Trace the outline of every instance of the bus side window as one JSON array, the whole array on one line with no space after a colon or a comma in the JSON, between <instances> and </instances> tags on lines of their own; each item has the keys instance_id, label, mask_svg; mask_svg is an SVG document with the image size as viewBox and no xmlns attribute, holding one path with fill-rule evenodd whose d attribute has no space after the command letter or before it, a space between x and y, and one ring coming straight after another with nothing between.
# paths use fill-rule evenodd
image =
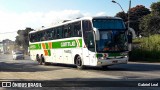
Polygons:
<instances>
[{"instance_id":1,"label":"bus side window","mask_svg":"<svg viewBox=\"0 0 160 90\"><path fill-rule=\"evenodd\" d=\"M52 33L51 29L48 29L47 32L47 40L52 40L52 34L51 31Z\"/></svg>"},{"instance_id":2,"label":"bus side window","mask_svg":"<svg viewBox=\"0 0 160 90\"><path fill-rule=\"evenodd\" d=\"M82 24L83 26L83 32L92 30L91 26L91 22L87 20L83 20Z\"/></svg>"},{"instance_id":3,"label":"bus side window","mask_svg":"<svg viewBox=\"0 0 160 90\"><path fill-rule=\"evenodd\" d=\"M44 33L42 32L43 33L41 39L41 41L45 41Z\"/></svg>"},{"instance_id":4,"label":"bus side window","mask_svg":"<svg viewBox=\"0 0 160 90\"><path fill-rule=\"evenodd\" d=\"M57 39L57 29L55 27L54 32L54 39Z\"/></svg>"},{"instance_id":5,"label":"bus side window","mask_svg":"<svg viewBox=\"0 0 160 90\"><path fill-rule=\"evenodd\" d=\"M83 20L82 23L83 27L82 25L83 31L83 35L84 41L87 47L90 51L95 51L94 40L94 35L92 31L91 24L91 22L87 20Z\"/></svg>"},{"instance_id":6,"label":"bus side window","mask_svg":"<svg viewBox=\"0 0 160 90\"><path fill-rule=\"evenodd\" d=\"M77 22L75 23L74 24L74 35L75 37L82 36L81 27L81 22Z\"/></svg>"},{"instance_id":7,"label":"bus side window","mask_svg":"<svg viewBox=\"0 0 160 90\"><path fill-rule=\"evenodd\" d=\"M61 39L63 35L62 34L62 27L60 27L58 28L59 32L59 38Z\"/></svg>"},{"instance_id":8,"label":"bus side window","mask_svg":"<svg viewBox=\"0 0 160 90\"><path fill-rule=\"evenodd\" d=\"M36 33L35 35L34 42L38 42L38 34Z\"/></svg>"},{"instance_id":9,"label":"bus side window","mask_svg":"<svg viewBox=\"0 0 160 90\"><path fill-rule=\"evenodd\" d=\"M71 37L71 25L66 25L64 26L63 27L63 31L62 29L63 33L63 38L66 38Z\"/></svg>"},{"instance_id":10,"label":"bus side window","mask_svg":"<svg viewBox=\"0 0 160 90\"><path fill-rule=\"evenodd\" d=\"M41 42L41 33L38 33L37 38L38 43L40 40Z\"/></svg>"},{"instance_id":11,"label":"bus side window","mask_svg":"<svg viewBox=\"0 0 160 90\"><path fill-rule=\"evenodd\" d=\"M41 32L39 32L38 38L39 36L39 41L42 41L43 34L42 30Z\"/></svg>"},{"instance_id":12,"label":"bus side window","mask_svg":"<svg viewBox=\"0 0 160 90\"><path fill-rule=\"evenodd\" d=\"M59 31L57 27L56 29L56 33L57 31L56 38L59 39Z\"/></svg>"},{"instance_id":13,"label":"bus side window","mask_svg":"<svg viewBox=\"0 0 160 90\"><path fill-rule=\"evenodd\" d=\"M87 36L87 32L92 30L91 26L91 22L87 20L83 20L82 22L83 34L84 38Z\"/></svg>"},{"instance_id":14,"label":"bus side window","mask_svg":"<svg viewBox=\"0 0 160 90\"><path fill-rule=\"evenodd\" d=\"M80 36L82 36L81 27L81 22L78 22L77 28L78 36L82 37Z\"/></svg>"},{"instance_id":15,"label":"bus side window","mask_svg":"<svg viewBox=\"0 0 160 90\"><path fill-rule=\"evenodd\" d=\"M62 37L62 29L63 28L60 27L56 28L57 34L57 39L61 39Z\"/></svg>"},{"instance_id":16,"label":"bus side window","mask_svg":"<svg viewBox=\"0 0 160 90\"><path fill-rule=\"evenodd\" d=\"M70 29L71 37L74 37L74 26L73 22L70 26Z\"/></svg>"},{"instance_id":17,"label":"bus side window","mask_svg":"<svg viewBox=\"0 0 160 90\"><path fill-rule=\"evenodd\" d=\"M71 25L68 25L68 37L72 37L71 34Z\"/></svg>"},{"instance_id":18,"label":"bus side window","mask_svg":"<svg viewBox=\"0 0 160 90\"><path fill-rule=\"evenodd\" d=\"M34 42L34 34L30 34L30 42Z\"/></svg>"},{"instance_id":19,"label":"bus side window","mask_svg":"<svg viewBox=\"0 0 160 90\"><path fill-rule=\"evenodd\" d=\"M68 38L68 25L65 25L64 27L64 31L63 29L64 33L62 34L64 34L64 38Z\"/></svg>"},{"instance_id":20,"label":"bus side window","mask_svg":"<svg viewBox=\"0 0 160 90\"><path fill-rule=\"evenodd\" d=\"M54 28L51 33L52 33L52 39L55 39L55 35L54 37L55 33Z\"/></svg>"}]
</instances>

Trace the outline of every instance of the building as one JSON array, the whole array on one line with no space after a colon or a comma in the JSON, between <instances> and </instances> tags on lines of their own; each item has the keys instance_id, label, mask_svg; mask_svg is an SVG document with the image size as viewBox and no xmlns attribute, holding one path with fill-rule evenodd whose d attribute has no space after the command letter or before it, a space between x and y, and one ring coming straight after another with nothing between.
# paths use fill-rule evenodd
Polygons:
<instances>
[{"instance_id":1,"label":"building","mask_svg":"<svg viewBox=\"0 0 160 90\"><path fill-rule=\"evenodd\" d=\"M12 52L14 49L14 41L8 40L10 39L7 39L3 40L0 44L0 48L2 53L7 54L12 53Z\"/></svg>"},{"instance_id":2,"label":"building","mask_svg":"<svg viewBox=\"0 0 160 90\"><path fill-rule=\"evenodd\" d=\"M0 42L0 53L3 53L3 44L4 43Z\"/></svg>"}]
</instances>

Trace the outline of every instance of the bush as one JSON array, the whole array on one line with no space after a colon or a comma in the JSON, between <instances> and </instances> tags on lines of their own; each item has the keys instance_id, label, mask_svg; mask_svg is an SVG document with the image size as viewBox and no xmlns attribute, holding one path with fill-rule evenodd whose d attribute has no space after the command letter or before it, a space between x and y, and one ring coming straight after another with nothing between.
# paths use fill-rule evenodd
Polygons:
<instances>
[{"instance_id":1,"label":"bush","mask_svg":"<svg viewBox=\"0 0 160 90\"><path fill-rule=\"evenodd\" d=\"M157 61L155 62L160 62L160 35L153 35L149 37L139 38L135 39L133 42L133 49L130 56L130 60L135 61L148 61L153 62Z\"/></svg>"}]
</instances>

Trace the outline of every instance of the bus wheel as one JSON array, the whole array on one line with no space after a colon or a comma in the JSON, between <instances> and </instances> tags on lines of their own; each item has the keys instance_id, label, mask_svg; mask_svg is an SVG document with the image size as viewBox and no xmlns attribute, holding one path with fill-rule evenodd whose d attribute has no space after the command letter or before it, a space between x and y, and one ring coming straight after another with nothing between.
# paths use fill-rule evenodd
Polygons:
<instances>
[{"instance_id":1,"label":"bus wheel","mask_svg":"<svg viewBox=\"0 0 160 90\"><path fill-rule=\"evenodd\" d=\"M41 60L38 54L36 57L36 59L38 63L38 64L42 65L41 61L40 63Z\"/></svg>"},{"instance_id":2,"label":"bus wheel","mask_svg":"<svg viewBox=\"0 0 160 90\"><path fill-rule=\"evenodd\" d=\"M41 64L45 65L45 60L42 54L40 60L40 65L43 65Z\"/></svg>"},{"instance_id":3,"label":"bus wheel","mask_svg":"<svg viewBox=\"0 0 160 90\"><path fill-rule=\"evenodd\" d=\"M42 64L45 65L49 65L49 63L47 62L45 62L45 60L43 56L44 55L41 55L41 58L40 62L42 66Z\"/></svg>"},{"instance_id":4,"label":"bus wheel","mask_svg":"<svg viewBox=\"0 0 160 90\"><path fill-rule=\"evenodd\" d=\"M43 61L42 62L42 58L40 58L39 63L39 65L42 65Z\"/></svg>"},{"instance_id":5,"label":"bus wheel","mask_svg":"<svg viewBox=\"0 0 160 90\"><path fill-rule=\"evenodd\" d=\"M78 69L83 69L84 67L82 63L81 57L79 56L77 56L75 62L76 65Z\"/></svg>"},{"instance_id":6,"label":"bus wheel","mask_svg":"<svg viewBox=\"0 0 160 90\"><path fill-rule=\"evenodd\" d=\"M45 64L46 66L51 64L48 62L44 62L44 66Z\"/></svg>"}]
</instances>

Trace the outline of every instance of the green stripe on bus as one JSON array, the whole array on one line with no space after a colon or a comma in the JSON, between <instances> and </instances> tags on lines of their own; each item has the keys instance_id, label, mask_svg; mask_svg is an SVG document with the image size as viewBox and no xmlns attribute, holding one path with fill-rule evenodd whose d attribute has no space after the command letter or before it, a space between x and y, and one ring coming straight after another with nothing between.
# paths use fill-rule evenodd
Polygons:
<instances>
[{"instance_id":1,"label":"green stripe on bus","mask_svg":"<svg viewBox=\"0 0 160 90\"><path fill-rule=\"evenodd\" d=\"M80 47L82 47L82 39L78 39L80 43Z\"/></svg>"},{"instance_id":2,"label":"green stripe on bus","mask_svg":"<svg viewBox=\"0 0 160 90\"><path fill-rule=\"evenodd\" d=\"M69 40L65 41L61 41L57 42L52 42L52 48L76 48L78 46L78 42L77 44L76 40ZM79 39L80 45L81 48L82 46L82 39Z\"/></svg>"},{"instance_id":3,"label":"green stripe on bus","mask_svg":"<svg viewBox=\"0 0 160 90\"><path fill-rule=\"evenodd\" d=\"M29 47L30 50L34 50L41 49L41 44L31 44Z\"/></svg>"},{"instance_id":4,"label":"green stripe on bus","mask_svg":"<svg viewBox=\"0 0 160 90\"><path fill-rule=\"evenodd\" d=\"M41 44L37 44L40 46L37 46L41 49L42 48Z\"/></svg>"},{"instance_id":5,"label":"green stripe on bus","mask_svg":"<svg viewBox=\"0 0 160 90\"><path fill-rule=\"evenodd\" d=\"M101 54L96 54L96 56L97 58L102 57L104 56Z\"/></svg>"},{"instance_id":6,"label":"green stripe on bus","mask_svg":"<svg viewBox=\"0 0 160 90\"><path fill-rule=\"evenodd\" d=\"M49 47L48 43L45 43L46 49L49 49Z\"/></svg>"},{"instance_id":7,"label":"green stripe on bus","mask_svg":"<svg viewBox=\"0 0 160 90\"><path fill-rule=\"evenodd\" d=\"M109 57L118 56L123 56L119 53L109 53Z\"/></svg>"},{"instance_id":8,"label":"green stripe on bus","mask_svg":"<svg viewBox=\"0 0 160 90\"><path fill-rule=\"evenodd\" d=\"M51 50L48 50L48 56L51 56Z\"/></svg>"},{"instance_id":9,"label":"green stripe on bus","mask_svg":"<svg viewBox=\"0 0 160 90\"><path fill-rule=\"evenodd\" d=\"M76 42L75 38L74 40L69 40L56 42L52 42L52 47L53 49L66 48L71 48L82 47L82 39L78 39L79 43L77 42ZM42 48L41 44L31 44L30 46L30 50L38 50ZM50 49L49 46L48 41L46 44L45 42L46 49ZM79 46L79 44L80 44L80 45Z\"/></svg>"}]
</instances>

